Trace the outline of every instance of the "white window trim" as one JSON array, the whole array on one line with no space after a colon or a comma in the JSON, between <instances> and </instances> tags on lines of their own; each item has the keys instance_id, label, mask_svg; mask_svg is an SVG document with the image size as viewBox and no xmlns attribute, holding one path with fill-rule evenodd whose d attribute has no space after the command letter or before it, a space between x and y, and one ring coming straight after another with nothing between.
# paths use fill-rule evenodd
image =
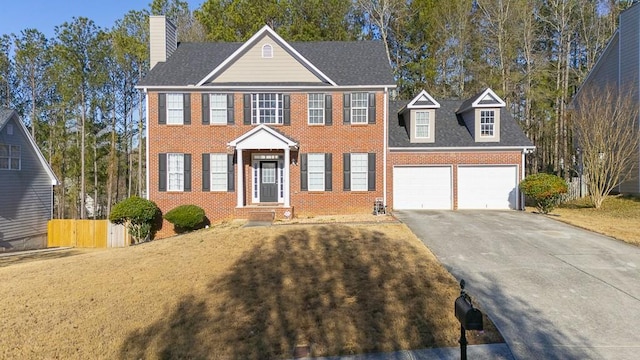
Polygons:
<instances>
[{"instance_id":1,"label":"white window trim","mask_svg":"<svg viewBox=\"0 0 640 360\"><path fill-rule=\"evenodd\" d=\"M368 191L368 153L351 153L350 160L350 190L353 191ZM354 158L358 156L364 156L365 162L364 171L354 171ZM354 174L361 174L364 173L364 178L365 180L363 188L354 189Z\"/></svg>"},{"instance_id":2,"label":"white window trim","mask_svg":"<svg viewBox=\"0 0 640 360\"><path fill-rule=\"evenodd\" d=\"M166 125L184 125L184 98L183 94L179 93L167 93L166 96ZM180 110L180 114L179 121L174 121L171 115L171 110ZM180 107L172 107L173 103L169 99L175 97L180 99Z\"/></svg>"},{"instance_id":3,"label":"white window trim","mask_svg":"<svg viewBox=\"0 0 640 360\"><path fill-rule=\"evenodd\" d=\"M273 58L273 47L272 45L267 43L262 46L262 58Z\"/></svg>"},{"instance_id":4,"label":"white window trim","mask_svg":"<svg viewBox=\"0 0 640 360\"><path fill-rule=\"evenodd\" d=\"M178 192L184 192L184 153L167 153L167 191ZM182 160L182 172L172 171L171 164L171 156L180 156ZM170 179L172 174L182 174L182 180L178 188L171 188L172 184Z\"/></svg>"},{"instance_id":5,"label":"white window trim","mask_svg":"<svg viewBox=\"0 0 640 360\"><path fill-rule=\"evenodd\" d=\"M7 168L0 168L0 170L5 170L10 171L14 170L17 171L21 170L21 164L22 150L20 145L9 144L3 143L4 144L0 144L0 145L4 145L8 147L8 156L3 156L7 161ZM12 167L12 163L16 158L18 161L18 167L16 168ZM15 147L19 148L18 149L18 155L16 156L13 151L14 150L11 149Z\"/></svg>"},{"instance_id":6,"label":"white window trim","mask_svg":"<svg viewBox=\"0 0 640 360\"><path fill-rule=\"evenodd\" d=\"M325 123L325 94L315 93L310 93L307 95L308 119L308 125L324 125ZM314 110L320 110L322 115L321 116L321 122L311 122L311 111ZM321 106L318 108L312 108L311 105L311 97L312 95L316 95L320 97ZM316 101L318 100L313 100Z\"/></svg>"},{"instance_id":7,"label":"white window trim","mask_svg":"<svg viewBox=\"0 0 640 360\"><path fill-rule=\"evenodd\" d=\"M209 108L210 118L209 123L215 125L227 125L227 94L221 94L217 93L215 94L209 94ZM214 103L213 98L219 96L224 99L224 104L219 107L214 107ZM214 116L214 112L220 112L225 115L218 121L215 120L218 118Z\"/></svg>"},{"instance_id":8,"label":"white window trim","mask_svg":"<svg viewBox=\"0 0 640 360\"><path fill-rule=\"evenodd\" d=\"M251 120L253 125L265 124L270 125L282 125L284 122L284 110L283 112L284 103L283 105L284 98L283 94L279 93L252 93L251 96L251 110L252 118ZM263 122L261 121L260 112L261 109L274 109L272 108L259 108L260 99L259 99L261 95L276 95L276 108L275 106L276 115L275 113L276 122L271 123Z\"/></svg>"},{"instance_id":9,"label":"white window trim","mask_svg":"<svg viewBox=\"0 0 640 360\"><path fill-rule=\"evenodd\" d=\"M350 116L351 124L368 124L368 109L369 105L368 101L369 93L364 92L351 93ZM365 105L363 106L354 106L355 100L355 94L360 95L364 95L364 99ZM364 121L354 121L355 115L356 110L364 110ZM358 100L361 101L363 100Z\"/></svg>"},{"instance_id":10,"label":"white window trim","mask_svg":"<svg viewBox=\"0 0 640 360\"><path fill-rule=\"evenodd\" d=\"M325 181L325 153L308 153L307 156L307 190L311 192L316 191L325 191L326 186ZM312 157L315 158L317 157L319 160L316 159L315 161L322 161L321 171L311 171L311 165L310 167ZM321 174L321 185L318 185L318 188L313 188L312 185L311 178L312 174Z\"/></svg>"},{"instance_id":11,"label":"white window trim","mask_svg":"<svg viewBox=\"0 0 640 360\"><path fill-rule=\"evenodd\" d=\"M226 153L209 153L210 159L210 192L228 192L228 157ZM224 180L224 185L220 185L220 188L214 188L214 178L215 174L221 176ZM222 162L223 166L217 171L215 171L214 161Z\"/></svg>"},{"instance_id":12,"label":"white window trim","mask_svg":"<svg viewBox=\"0 0 640 360\"><path fill-rule=\"evenodd\" d=\"M415 130L416 138L425 139L429 139L430 137L431 123L431 119L430 112L427 110L419 110L415 112ZM418 124L418 118L419 114L426 114L426 124ZM419 131L417 130L421 127L427 128L426 129L426 136L419 136Z\"/></svg>"},{"instance_id":13,"label":"white window trim","mask_svg":"<svg viewBox=\"0 0 640 360\"><path fill-rule=\"evenodd\" d=\"M481 137L490 138L495 137L496 133L495 128L496 118L496 114L495 110L481 110L480 114L480 135ZM483 123L483 119L484 119L483 113L488 113L486 112L490 112L492 121L491 123ZM491 134L484 134L483 131L483 125L486 126L490 126L490 130Z\"/></svg>"}]
</instances>

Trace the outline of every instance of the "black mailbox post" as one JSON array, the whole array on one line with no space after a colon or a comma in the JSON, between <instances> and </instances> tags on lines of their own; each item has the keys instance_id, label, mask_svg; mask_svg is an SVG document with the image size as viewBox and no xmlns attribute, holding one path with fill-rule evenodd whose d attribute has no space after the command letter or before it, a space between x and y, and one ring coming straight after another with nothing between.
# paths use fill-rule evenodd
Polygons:
<instances>
[{"instance_id":1,"label":"black mailbox post","mask_svg":"<svg viewBox=\"0 0 640 360\"><path fill-rule=\"evenodd\" d=\"M465 283L464 278L460 282L461 292L460 296L455 301L454 305L455 315L461 325L461 336L459 341L461 352L461 360L467 360L467 347L466 330L483 330L483 320L481 311L473 307L470 296L464 291Z\"/></svg>"}]
</instances>

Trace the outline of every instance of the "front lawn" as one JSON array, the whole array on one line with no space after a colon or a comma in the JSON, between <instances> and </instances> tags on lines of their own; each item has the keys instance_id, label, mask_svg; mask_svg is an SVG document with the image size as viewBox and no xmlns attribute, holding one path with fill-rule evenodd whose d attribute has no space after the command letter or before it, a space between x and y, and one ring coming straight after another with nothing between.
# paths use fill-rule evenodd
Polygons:
<instances>
[{"instance_id":1,"label":"front lawn","mask_svg":"<svg viewBox=\"0 0 640 360\"><path fill-rule=\"evenodd\" d=\"M324 224L242 228L235 222L192 233L128 248L98 251L13 263L0 268L3 314L0 320L0 329L5 336L0 345L0 358L166 358L256 359L291 358L295 345L311 345L312 356L323 356L433 347L457 347L459 325L453 314L453 304L460 291L457 282L403 224ZM471 344L501 341L494 327L486 322L484 333L469 334Z\"/></svg>"},{"instance_id":2,"label":"front lawn","mask_svg":"<svg viewBox=\"0 0 640 360\"><path fill-rule=\"evenodd\" d=\"M567 223L622 240L631 244L640 245L640 198L627 196L610 196L605 199L600 209L596 209L591 206L586 198L577 200L562 204L551 212L557 216L556 218Z\"/></svg>"}]
</instances>

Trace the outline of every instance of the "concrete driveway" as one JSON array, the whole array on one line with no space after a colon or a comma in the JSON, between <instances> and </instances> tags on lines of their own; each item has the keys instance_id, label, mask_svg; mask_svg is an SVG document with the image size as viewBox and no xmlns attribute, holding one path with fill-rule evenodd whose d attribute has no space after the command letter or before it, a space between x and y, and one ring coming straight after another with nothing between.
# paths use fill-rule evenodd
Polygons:
<instances>
[{"instance_id":1,"label":"concrete driveway","mask_svg":"<svg viewBox=\"0 0 640 360\"><path fill-rule=\"evenodd\" d=\"M514 211L404 211L393 213L402 221L426 244L457 279L464 278L470 295L492 319L504 336L516 359L640 359L640 248L561 223L540 215Z\"/></svg>"}]
</instances>

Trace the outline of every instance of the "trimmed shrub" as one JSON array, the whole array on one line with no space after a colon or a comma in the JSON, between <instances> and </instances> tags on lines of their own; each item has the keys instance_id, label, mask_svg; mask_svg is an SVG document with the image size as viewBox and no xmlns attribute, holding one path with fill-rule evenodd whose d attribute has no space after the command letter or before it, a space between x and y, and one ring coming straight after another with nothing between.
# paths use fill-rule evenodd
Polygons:
<instances>
[{"instance_id":1,"label":"trimmed shrub","mask_svg":"<svg viewBox=\"0 0 640 360\"><path fill-rule=\"evenodd\" d=\"M539 174L528 175L520 184L520 190L527 196L533 200L538 211L547 214L555 208L559 202L562 194L566 193L568 190L568 185L564 179L555 175L543 173L537 173Z\"/></svg>"},{"instance_id":2,"label":"trimmed shrub","mask_svg":"<svg viewBox=\"0 0 640 360\"><path fill-rule=\"evenodd\" d=\"M149 240L151 236L154 224L160 213L160 210L154 202L136 196L132 196L116 204L109 215L109 220L114 223L119 224L125 224L129 230L129 234L133 237L135 243Z\"/></svg>"},{"instance_id":3,"label":"trimmed shrub","mask_svg":"<svg viewBox=\"0 0 640 360\"><path fill-rule=\"evenodd\" d=\"M174 225L176 232L185 232L194 230L202 227L205 223L206 219L204 210L198 206L194 205L181 205L171 210L164 215L165 219Z\"/></svg>"}]
</instances>

